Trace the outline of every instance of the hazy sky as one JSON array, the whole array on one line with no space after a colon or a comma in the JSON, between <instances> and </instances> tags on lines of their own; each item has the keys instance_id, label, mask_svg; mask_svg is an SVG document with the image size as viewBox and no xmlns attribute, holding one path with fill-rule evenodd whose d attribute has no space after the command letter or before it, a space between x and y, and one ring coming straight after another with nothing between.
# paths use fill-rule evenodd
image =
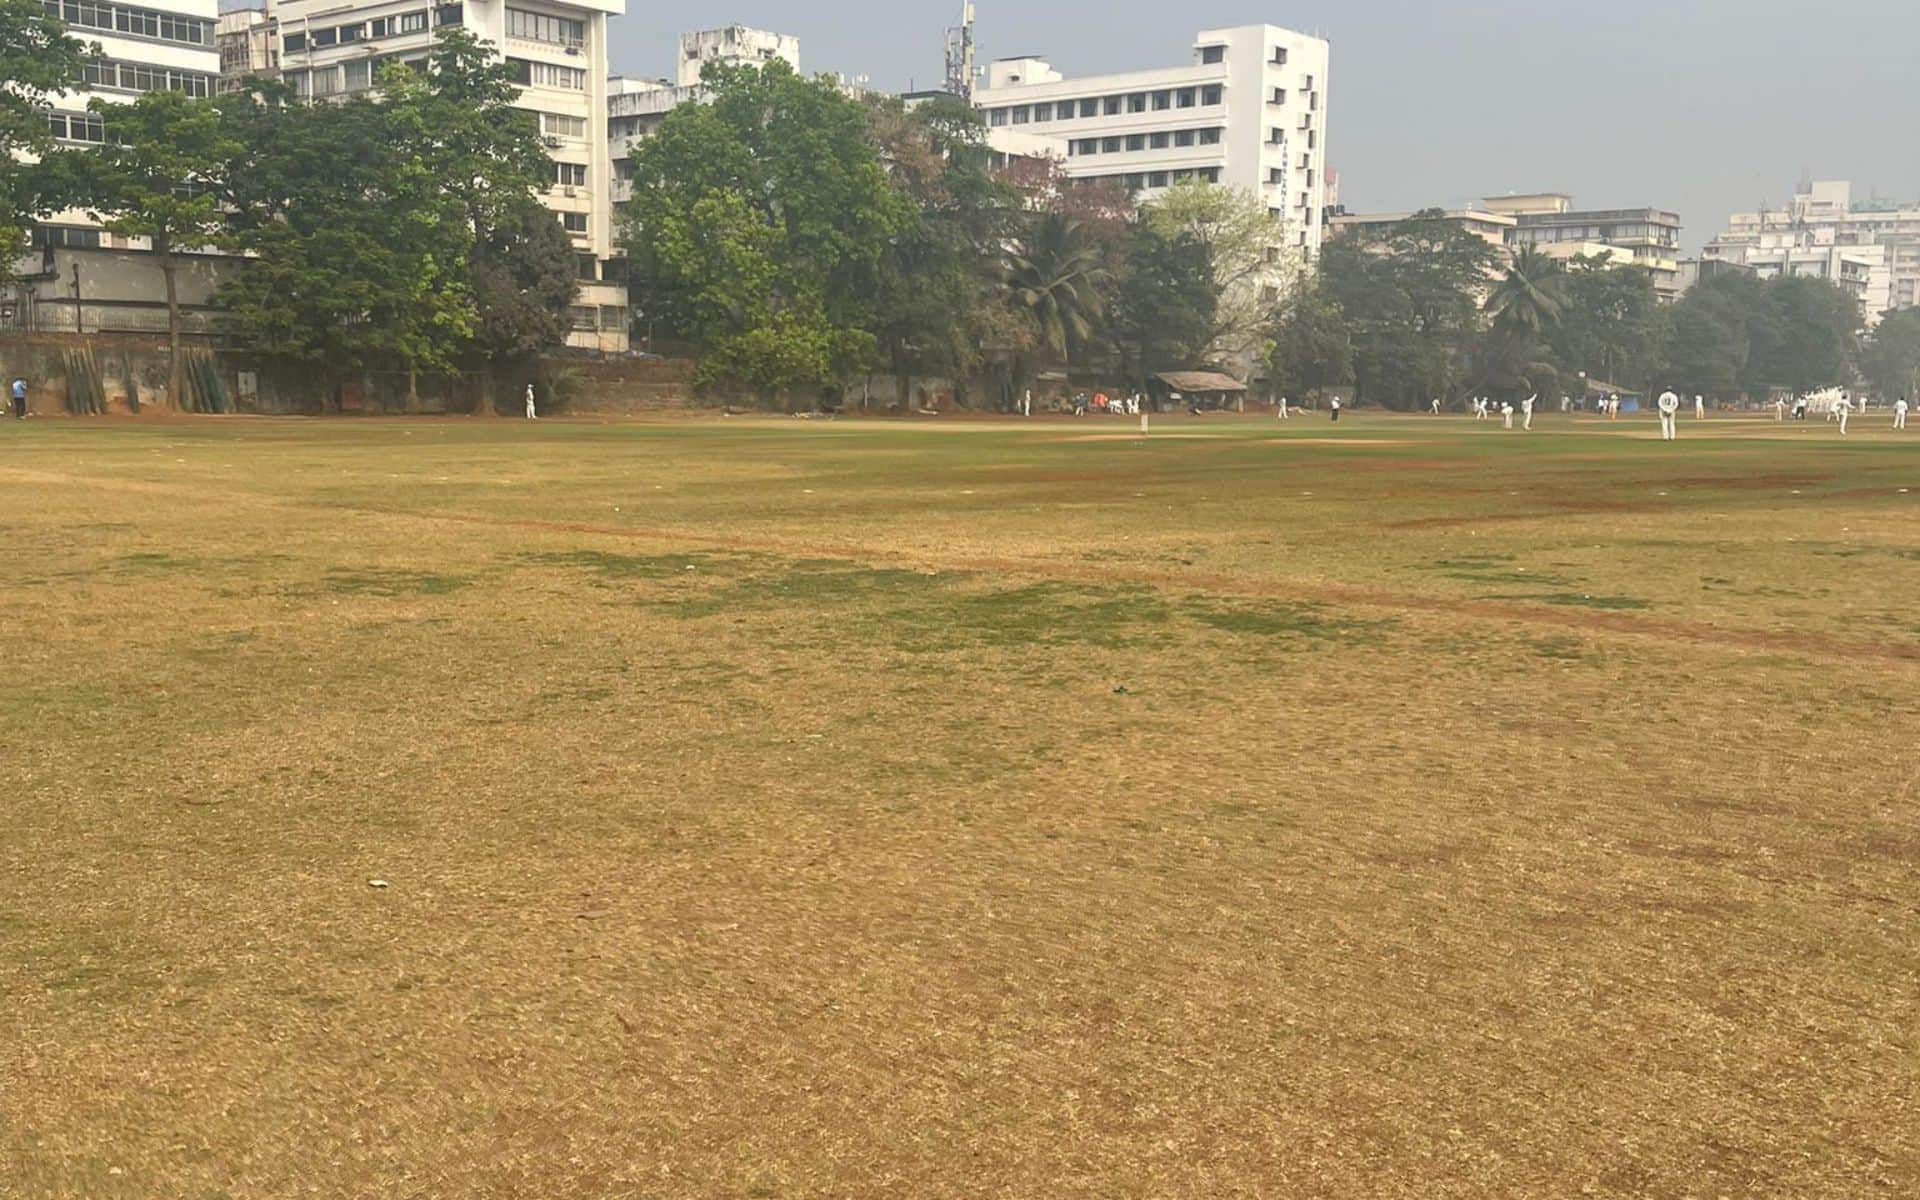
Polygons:
<instances>
[{"instance_id":1,"label":"hazy sky","mask_svg":"<svg viewBox=\"0 0 1920 1200\"><path fill-rule=\"evenodd\" d=\"M1340 174L1343 203L1353 212L1457 205L1505 191L1567 191L1582 208L1657 206L1680 212L1689 249L1716 233L1729 212L1783 202L1800 176L1853 179L1856 190L1920 201L1920 0L1482 0L1317 0L1298 3L1213 0L1178 7L1159 0L979 0L976 34L981 60L1037 52L1069 76L1186 63L1197 29L1264 21L1326 36L1332 42L1328 128L1329 165ZM628 15L612 21L611 66L617 74L669 76L678 32L738 22L799 36L803 70L869 75L878 88L936 87L942 78L939 32L956 18L960 0L728 0L724 7L631 0Z\"/></svg>"}]
</instances>

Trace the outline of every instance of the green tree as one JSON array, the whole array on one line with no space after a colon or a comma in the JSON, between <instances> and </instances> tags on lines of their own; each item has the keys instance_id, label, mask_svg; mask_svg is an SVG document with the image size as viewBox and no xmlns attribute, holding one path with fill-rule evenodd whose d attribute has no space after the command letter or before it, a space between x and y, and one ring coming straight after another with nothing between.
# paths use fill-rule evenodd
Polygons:
<instances>
[{"instance_id":1,"label":"green tree","mask_svg":"<svg viewBox=\"0 0 1920 1200\"><path fill-rule=\"evenodd\" d=\"M1289 246L1287 223L1272 214L1263 200L1251 193L1196 181L1179 183L1141 207L1141 219L1165 239L1188 238L1201 251L1214 297L1205 356L1243 373L1264 357L1270 345L1272 322L1283 286L1299 275L1301 264L1298 248Z\"/></svg>"},{"instance_id":2,"label":"green tree","mask_svg":"<svg viewBox=\"0 0 1920 1200\"><path fill-rule=\"evenodd\" d=\"M911 203L889 182L877 156L867 113L828 81L803 79L778 60L757 68L709 65L703 75L711 103L681 105L634 151L634 191L622 226L631 264L629 284L647 314L664 318L700 352L696 379L703 384L731 377L764 394L800 387L825 388L841 382L874 360L877 283L891 239L907 220Z\"/></svg>"},{"instance_id":3,"label":"green tree","mask_svg":"<svg viewBox=\"0 0 1920 1200\"><path fill-rule=\"evenodd\" d=\"M1270 379L1280 395L1302 396L1328 387L1353 381L1353 348L1346 318L1328 292L1311 279L1296 284L1281 310L1268 363Z\"/></svg>"},{"instance_id":4,"label":"green tree","mask_svg":"<svg viewBox=\"0 0 1920 1200\"><path fill-rule=\"evenodd\" d=\"M221 204L221 181L225 169L238 155L218 112L209 102L169 90L144 93L128 104L94 99L89 107L110 124L111 136L102 146L59 156L58 169L92 216L115 234L147 239L164 281L169 341L169 399L177 407L185 402L181 317L178 296L178 271L182 252L216 246L227 231Z\"/></svg>"},{"instance_id":5,"label":"green tree","mask_svg":"<svg viewBox=\"0 0 1920 1200\"><path fill-rule=\"evenodd\" d=\"M998 245L1005 240L1015 214L1015 190L990 172L983 119L977 109L957 100L937 100L909 109L894 97L867 100L878 157L892 184L909 202L877 266L874 328L881 356L893 374L900 397L911 397L915 376L941 373L959 382L980 365L983 347L994 337L994 264Z\"/></svg>"},{"instance_id":6,"label":"green tree","mask_svg":"<svg viewBox=\"0 0 1920 1200\"><path fill-rule=\"evenodd\" d=\"M50 98L69 87L89 55L89 46L67 35L63 23L48 14L39 0L0 0L0 278L8 274L25 247L26 230L34 218L56 206L49 185L33 161L55 146L46 111Z\"/></svg>"},{"instance_id":7,"label":"green tree","mask_svg":"<svg viewBox=\"0 0 1920 1200\"><path fill-rule=\"evenodd\" d=\"M1920 396L1920 309L1909 308L1887 313L1866 341L1861 358L1862 372L1879 396L1889 399Z\"/></svg>"},{"instance_id":8,"label":"green tree","mask_svg":"<svg viewBox=\"0 0 1920 1200\"><path fill-rule=\"evenodd\" d=\"M1480 330L1480 297L1489 285L1498 253L1493 246L1436 210L1426 210L1386 227L1354 229L1332 240L1321 252L1320 285L1345 318L1352 345L1352 364L1357 397L1371 399L1391 407L1406 408L1452 392L1462 376L1472 342Z\"/></svg>"},{"instance_id":9,"label":"green tree","mask_svg":"<svg viewBox=\"0 0 1920 1200\"><path fill-rule=\"evenodd\" d=\"M1602 258L1581 256L1570 261L1565 279L1565 303L1559 320L1548 333L1549 352L1564 376L1579 374L1616 382L1625 374L1635 383L1645 385L1648 373L1655 367L1663 332L1662 311L1655 292L1651 273L1643 267L1613 264Z\"/></svg>"},{"instance_id":10,"label":"green tree","mask_svg":"<svg viewBox=\"0 0 1920 1200\"><path fill-rule=\"evenodd\" d=\"M1814 277L1782 276L1768 282L1765 298L1770 337L1754 344L1752 367L1753 380L1784 386L1797 393L1848 382L1862 317L1858 301L1834 282Z\"/></svg>"},{"instance_id":11,"label":"green tree","mask_svg":"<svg viewBox=\"0 0 1920 1200\"><path fill-rule=\"evenodd\" d=\"M1206 247L1188 231L1166 232L1143 219L1130 227L1123 242L1121 268L1114 281L1107 328L1122 372L1139 387L1155 372L1192 367L1205 361L1216 333L1215 314L1218 297Z\"/></svg>"},{"instance_id":12,"label":"green tree","mask_svg":"<svg viewBox=\"0 0 1920 1200\"><path fill-rule=\"evenodd\" d=\"M466 202L440 175L432 109L421 101L422 80L407 68L392 63L380 75L380 98L355 96L323 104L306 105L275 84L222 100L227 123L243 141L246 170L231 173L234 243L249 254L247 263L220 290L232 328L265 353L313 364L336 378L355 368L394 364L408 371L451 368L469 343L476 323L469 276L475 235Z\"/></svg>"},{"instance_id":13,"label":"green tree","mask_svg":"<svg viewBox=\"0 0 1920 1200\"><path fill-rule=\"evenodd\" d=\"M569 309L578 293L576 252L557 215L536 200L526 199L515 210L496 214L485 231L477 231L469 258L469 276L475 310L474 346L489 362L500 363L523 359L564 343L571 324Z\"/></svg>"},{"instance_id":14,"label":"green tree","mask_svg":"<svg viewBox=\"0 0 1920 1200\"><path fill-rule=\"evenodd\" d=\"M1534 246L1527 245L1517 251L1501 279L1490 292L1485 307L1496 328L1508 333L1521 332L1538 338L1558 323L1566 304L1566 269L1563 263L1549 257Z\"/></svg>"},{"instance_id":15,"label":"green tree","mask_svg":"<svg viewBox=\"0 0 1920 1200\"><path fill-rule=\"evenodd\" d=\"M1026 228L1004 255L1004 279L1012 306L1030 333L1034 349L1058 355L1070 371L1072 350L1088 343L1105 311L1104 287L1109 277L1099 248L1081 221L1057 212L1032 213ZM1024 371L1016 365L1015 388L1024 381Z\"/></svg>"}]
</instances>

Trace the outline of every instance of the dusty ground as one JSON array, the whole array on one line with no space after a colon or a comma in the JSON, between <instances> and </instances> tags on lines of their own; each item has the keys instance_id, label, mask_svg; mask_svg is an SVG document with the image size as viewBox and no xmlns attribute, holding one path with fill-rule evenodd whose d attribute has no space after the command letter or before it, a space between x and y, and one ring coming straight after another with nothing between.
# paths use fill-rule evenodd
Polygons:
<instances>
[{"instance_id":1,"label":"dusty ground","mask_svg":"<svg viewBox=\"0 0 1920 1200\"><path fill-rule=\"evenodd\" d=\"M1920 1194L1920 720L1920 436L1712 419L1661 445L1650 422L1543 421L1530 437L1462 419L1167 421L1148 444L1105 424L200 420L0 426L0 997L0 1194L11 1197L1906 1197Z\"/></svg>"}]
</instances>

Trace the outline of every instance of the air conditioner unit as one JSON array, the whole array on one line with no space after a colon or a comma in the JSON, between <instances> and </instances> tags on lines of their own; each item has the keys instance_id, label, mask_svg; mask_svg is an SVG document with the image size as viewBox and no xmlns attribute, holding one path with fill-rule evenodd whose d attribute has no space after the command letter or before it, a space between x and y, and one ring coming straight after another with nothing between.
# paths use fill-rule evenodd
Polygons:
<instances>
[{"instance_id":1,"label":"air conditioner unit","mask_svg":"<svg viewBox=\"0 0 1920 1200\"><path fill-rule=\"evenodd\" d=\"M578 56L581 52L580 47L573 45L568 45L564 51L569 55Z\"/></svg>"},{"instance_id":2,"label":"air conditioner unit","mask_svg":"<svg viewBox=\"0 0 1920 1200\"><path fill-rule=\"evenodd\" d=\"M571 198L577 196L577 188L573 185L565 185L562 190L562 194L567 197Z\"/></svg>"}]
</instances>

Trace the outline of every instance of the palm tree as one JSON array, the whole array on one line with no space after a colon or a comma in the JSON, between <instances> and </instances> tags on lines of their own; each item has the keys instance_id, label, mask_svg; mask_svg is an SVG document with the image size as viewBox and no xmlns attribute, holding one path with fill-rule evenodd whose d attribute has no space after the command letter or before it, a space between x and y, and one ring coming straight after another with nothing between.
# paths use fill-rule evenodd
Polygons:
<instances>
[{"instance_id":1,"label":"palm tree","mask_svg":"<svg viewBox=\"0 0 1920 1200\"><path fill-rule=\"evenodd\" d=\"M1107 282L1107 270L1082 221L1059 213L1042 213L1005 254L1004 273L1018 312L1029 324L1040 347L1057 353L1070 364L1070 348L1077 343L1085 343L1105 308L1101 288Z\"/></svg>"},{"instance_id":2,"label":"palm tree","mask_svg":"<svg viewBox=\"0 0 1920 1200\"><path fill-rule=\"evenodd\" d=\"M1498 328L1536 335L1557 322L1565 306L1565 265L1530 245L1520 247L1502 280L1493 289L1485 306Z\"/></svg>"}]
</instances>

